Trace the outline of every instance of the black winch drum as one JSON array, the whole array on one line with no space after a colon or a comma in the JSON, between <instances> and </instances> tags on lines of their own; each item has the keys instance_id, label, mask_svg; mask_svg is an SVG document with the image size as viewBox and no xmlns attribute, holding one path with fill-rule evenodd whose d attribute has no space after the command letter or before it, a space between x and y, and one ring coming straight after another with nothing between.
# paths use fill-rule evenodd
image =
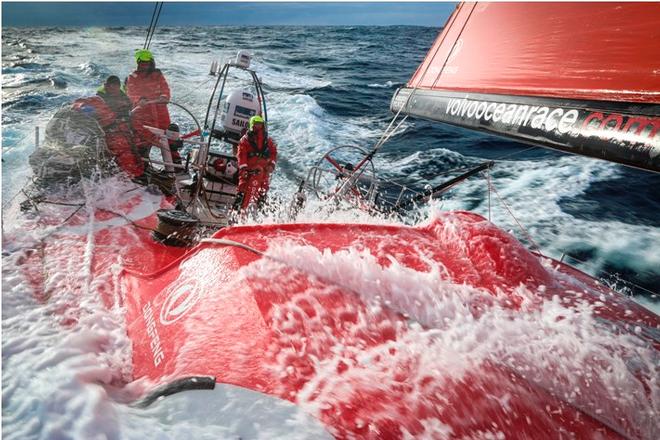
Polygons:
<instances>
[{"instance_id":1,"label":"black winch drum","mask_svg":"<svg viewBox=\"0 0 660 440\"><path fill-rule=\"evenodd\" d=\"M187 247L195 244L196 231L199 220L184 211L168 209L161 209L157 211L158 223L157 229L152 232L152 236L155 240L167 245L181 247Z\"/></svg>"}]
</instances>

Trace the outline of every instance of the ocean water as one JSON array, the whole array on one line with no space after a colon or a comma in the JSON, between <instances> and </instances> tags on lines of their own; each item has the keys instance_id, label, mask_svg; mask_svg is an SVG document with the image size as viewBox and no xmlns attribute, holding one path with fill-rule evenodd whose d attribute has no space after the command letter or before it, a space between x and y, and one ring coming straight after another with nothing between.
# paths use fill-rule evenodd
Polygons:
<instances>
[{"instance_id":1,"label":"ocean water","mask_svg":"<svg viewBox=\"0 0 660 440\"><path fill-rule=\"evenodd\" d=\"M480 213L524 242L529 240L517 225L521 223L544 254L557 258L565 255L585 273L617 280L611 273L647 289L634 291L636 300L656 310L660 285L660 176L601 161L528 146L449 126L409 118L373 160L379 175L418 189L443 182L446 171L501 158L489 175L505 206L494 193L490 203L485 179L470 178L418 215L421 222L435 210L465 209ZM158 28L151 48L172 89L172 98L203 119L214 79L207 74L212 61L232 58L240 48L254 53L253 66L263 81L267 97L271 135L278 142L280 161L271 187L274 198L290 200L300 180L328 149L341 146L355 146L368 149L375 144L392 118L388 107L392 95L412 74L437 35L438 29L414 27L200 27L196 28ZM127 375L129 351L121 312L91 304L78 330L63 330L53 323L48 309L35 302L17 270L19 262L11 253L3 258L3 435L11 438L181 438L182 433L212 438L237 436L244 431L228 422L198 431L168 415L141 412L123 405L125 391L114 386ZM91 95L110 73L125 77L133 70L132 51L143 46L144 28L41 28L37 29L2 29L2 173L3 233L20 231L22 220L13 208L32 172L26 160L34 148L34 126L43 128L57 109L77 98ZM384 219L369 219L363 214L337 214L332 220L388 222ZM531 329L530 321L513 331L521 341ZM571 338L570 329L556 336L561 342ZM240 410L228 408L225 421L231 419ZM325 221L308 212L309 219Z\"/></svg>"}]
</instances>

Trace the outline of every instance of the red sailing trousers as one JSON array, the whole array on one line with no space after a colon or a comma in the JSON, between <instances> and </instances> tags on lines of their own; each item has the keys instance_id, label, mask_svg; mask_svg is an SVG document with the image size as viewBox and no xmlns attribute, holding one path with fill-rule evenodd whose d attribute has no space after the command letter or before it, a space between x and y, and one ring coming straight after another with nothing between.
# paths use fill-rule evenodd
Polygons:
<instances>
[{"instance_id":1,"label":"red sailing trousers","mask_svg":"<svg viewBox=\"0 0 660 440\"><path fill-rule=\"evenodd\" d=\"M109 150L114 155L118 166L124 171L133 177L137 177L143 174L144 170L144 165L141 157L134 152L131 146L131 134L127 124L121 123L114 129L106 132L106 143Z\"/></svg>"},{"instance_id":2,"label":"red sailing trousers","mask_svg":"<svg viewBox=\"0 0 660 440\"><path fill-rule=\"evenodd\" d=\"M103 130L105 134L106 145L108 149L113 155L118 166L124 171L134 177L143 174L144 168L141 158L135 154L131 146L132 136L129 126L124 122L118 120L117 116L101 97L97 96L79 99L73 103L72 108L87 114L96 119Z\"/></svg>"}]
</instances>

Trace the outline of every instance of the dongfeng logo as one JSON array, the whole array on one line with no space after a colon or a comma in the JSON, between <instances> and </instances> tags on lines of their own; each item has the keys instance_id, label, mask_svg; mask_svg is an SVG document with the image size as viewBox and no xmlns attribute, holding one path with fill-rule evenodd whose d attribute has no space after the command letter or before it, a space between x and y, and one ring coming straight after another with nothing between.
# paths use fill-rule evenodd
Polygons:
<instances>
[{"instance_id":1,"label":"dongfeng logo","mask_svg":"<svg viewBox=\"0 0 660 440\"><path fill-rule=\"evenodd\" d=\"M193 279L179 281L169 286L163 293L165 299L161 307L160 318L161 325L169 325L175 322L185 315L196 303L200 297L200 290L197 281Z\"/></svg>"}]
</instances>

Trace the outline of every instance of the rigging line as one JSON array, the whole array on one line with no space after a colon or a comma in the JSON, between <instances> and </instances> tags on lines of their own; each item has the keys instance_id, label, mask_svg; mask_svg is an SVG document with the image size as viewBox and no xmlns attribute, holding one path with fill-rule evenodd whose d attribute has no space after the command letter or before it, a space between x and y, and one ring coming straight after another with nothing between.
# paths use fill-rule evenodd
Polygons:
<instances>
[{"instance_id":1,"label":"rigging line","mask_svg":"<svg viewBox=\"0 0 660 440\"><path fill-rule=\"evenodd\" d=\"M433 60L437 54L441 47L444 41L448 34L443 32L442 38L440 42L437 46L434 55L431 57L419 79L413 88L405 103L399 109L390 123L390 124L381 138L381 141L391 126L393 122L397 119L402 110L406 107L411 100L417 89L419 88L431 65ZM458 11L454 11L451 17L451 23L449 24L449 28L452 27L458 15ZM461 3L457 8L462 8Z\"/></svg>"},{"instance_id":2,"label":"rigging line","mask_svg":"<svg viewBox=\"0 0 660 440\"><path fill-rule=\"evenodd\" d=\"M214 77L210 77L205 80L194 86L192 91L180 97L176 97L176 101L179 102L183 101L186 98L190 96L194 93L199 91L199 87L200 88L208 83L214 79Z\"/></svg>"},{"instance_id":3,"label":"rigging line","mask_svg":"<svg viewBox=\"0 0 660 440\"><path fill-rule=\"evenodd\" d=\"M76 207L85 206L85 204L83 203L72 203L58 202L46 200L40 200L37 198L29 197L26 193L26 197L28 197L32 202L37 203L49 204L51 205Z\"/></svg>"},{"instance_id":4,"label":"rigging line","mask_svg":"<svg viewBox=\"0 0 660 440\"><path fill-rule=\"evenodd\" d=\"M43 244L44 241L57 232L86 205L84 204L70 204L67 206L77 206L77 208L59 224L57 225L49 232L44 236L39 238L37 241ZM33 203L34 206L38 213L37 204L42 202L34 199L24 192L28 200ZM25 246L15 249L15 251L24 250L30 247L28 246ZM45 200L43 203L48 203Z\"/></svg>"},{"instance_id":5,"label":"rigging line","mask_svg":"<svg viewBox=\"0 0 660 440\"><path fill-rule=\"evenodd\" d=\"M154 11L155 17L151 26L148 32L148 41L146 42L146 46L147 50L150 47L153 36L154 35L158 20L159 19L160 11L162 8L162 2L156 2L156 7L155 5ZM158 9L158 11L155 10Z\"/></svg>"},{"instance_id":6,"label":"rigging line","mask_svg":"<svg viewBox=\"0 0 660 440\"><path fill-rule=\"evenodd\" d=\"M515 216L511 209L500 195L492 182L489 179L489 190L492 190L496 195L498 199L504 206L510 215L517 224L523 233L532 245L541 256L546 257L541 251L541 249L531 236L531 235L527 230Z\"/></svg>"},{"instance_id":7,"label":"rigging line","mask_svg":"<svg viewBox=\"0 0 660 440\"><path fill-rule=\"evenodd\" d=\"M446 65L449 60L451 55L455 48L458 41L459 41L462 34L470 19L472 14L477 6L478 2L475 2L467 18L453 44L451 49L448 53L438 75L433 83L432 88L436 85L442 74Z\"/></svg>"},{"instance_id":8,"label":"rigging line","mask_svg":"<svg viewBox=\"0 0 660 440\"><path fill-rule=\"evenodd\" d=\"M388 132L392 125L396 120L402 111L408 104L411 100L416 91L419 87L422 81L428 72L433 60L437 54L449 32L445 33L437 47L433 56L429 60L424 71L420 77L416 84L413 88L405 103L401 106L397 112L381 137L374 148L371 154L372 156L385 141L383 141ZM455 10L451 17L451 23L449 24L449 28L452 28L458 14ZM459 34L459 38L463 30L462 28ZM462 4L458 6L462 8ZM474 6L470 14L470 16L474 8ZM447 60L449 56L448 53ZM469 21L469 15L468 18Z\"/></svg>"},{"instance_id":9,"label":"rigging line","mask_svg":"<svg viewBox=\"0 0 660 440\"><path fill-rule=\"evenodd\" d=\"M431 66L433 59L440 49L447 36L447 34L444 34L433 55L430 59L420 78L415 86L403 105L401 106L392 119L392 120L383 133L383 134L376 144L371 154L373 155L384 142L383 140L387 134L392 125L401 112L408 104L412 98L415 92L428 72L429 68ZM451 28L458 14L452 14L452 20L449 26Z\"/></svg>"},{"instance_id":10,"label":"rigging line","mask_svg":"<svg viewBox=\"0 0 660 440\"><path fill-rule=\"evenodd\" d=\"M447 27L447 32L445 33L443 28L443 34L442 39L437 46L435 51L433 55L430 59L423 73L420 77L415 87L416 89L423 80L427 73L434 59L449 33L449 31L453 26L459 11L455 10L463 7L463 3L459 3L454 11L450 17L451 21Z\"/></svg>"},{"instance_id":11,"label":"rigging line","mask_svg":"<svg viewBox=\"0 0 660 440\"><path fill-rule=\"evenodd\" d=\"M356 171L359 171L357 175L353 180L353 176L349 179L347 179L341 187L339 191L341 192L345 185L352 181L352 182L356 182L361 177L364 172L362 165L372 158L382 145L394 135L401 125L405 122L409 115L407 115L397 124L393 130L389 131L393 123L395 122L403 107L401 107L390 123L378 142L377 142L372 151L368 153L356 167Z\"/></svg>"},{"instance_id":12,"label":"rigging line","mask_svg":"<svg viewBox=\"0 0 660 440\"><path fill-rule=\"evenodd\" d=\"M403 103L397 112L370 154L366 157L372 157L375 153L391 136L388 136L388 132L402 111L409 103L417 90L420 86L423 79L426 75L434 59L448 34L448 32L444 34L442 39L438 45L434 54L429 60L424 71L408 96L405 103ZM439 75L441 74L458 39L462 33L474 10L477 3L475 2L471 11L459 34L447 56ZM449 25L450 29L453 25L458 14L456 12L451 16L452 21ZM437 77L435 82L437 82Z\"/></svg>"},{"instance_id":13,"label":"rigging line","mask_svg":"<svg viewBox=\"0 0 660 440\"><path fill-rule=\"evenodd\" d=\"M506 154L492 159L497 161L520 154L534 149L543 148L539 146L532 146L525 149Z\"/></svg>"},{"instance_id":14,"label":"rigging line","mask_svg":"<svg viewBox=\"0 0 660 440\"><path fill-rule=\"evenodd\" d=\"M374 148L376 151L382 143L384 137L385 137L392 125L396 120L403 109L407 106L415 92L418 88L422 80L425 76L430 66L432 61L445 39L447 34L445 34L442 39L440 43L437 47L435 53L431 58L420 78L408 97L405 102L400 108L392 119L388 126ZM452 13L452 21L450 27L452 26L456 16Z\"/></svg>"},{"instance_id":15,"label":"rigging line","mask_svg":"<svg viewBox=\"0 0 660 440\"><path fill-rule=\"evenodd\" d=\"M393 124L396 120L403 109L407 104L409 101L415 89L413 89L413 92L407 99L405 104L401 106L401 107L397 112L390 122L388 126L384 131L381 137L375 145L373 151L374 152L378 149L380 145L382 145L384 139L388 133Z\"/></svg>"},{"instance_id":16,"label":"rigging line","mask_svg":"<svg viewBox=\"0 0 660 440\"><path fill-rule=\"evenodd\" d=\"M399 109L383 133L383 134L379 140L376 144L371 154L372 156L378 148L384 143L383 139L385 138L393 124L396 120L402 111L408 104L417 90L431 65L433 59L439 50L447 35L445 33L441 40L436 49L435 54L430 58L428 63L422 74L408 97L403 105ZM452 20L449 26L450 27L454 24L455 18L458 14L452 14Z\"/></svg>"},{"instance_id":17,"label":"rigging line","mask_svg":"<svg viewBox=\"0 0 660 440\"><path fill-rule=\"evenodd\" d=\"M106 212L122 218L128 222L133 226L137 228L153 232L157 230L138 224L127 216L121 213L113 211L108 209L96 207L95 210Z\"/></svg>"},{"instance_id":18,"label":"rigging line","mask_svg":"<svg viewBox=\"0 0 660 440\"><path fill-rule=\"evenodd\" d=\"M148 42L147 49L151 44L151 42L154 35L161 11L163 6L163 2L160 2L159 10L158 11L151 35L149 39L149 44Z\"/></svg>"},{"instance_id":19,"label":"rigging line","mask_svg":"<svg viewBox=\"0 0 660 440\"><path fill-rule=\"evenodd\" d=\"M362 166L373 157L380 147L395 134L396 130L403 124L408 117L407 114L396 126L390 133L383 133L384 140L383 137L376 145L371 152L368 153L363 159L356 167L356 173L355 171L349 180L348 178L340 188L338 192L342 192L344 187L349 184L355 184L359 178L363 175L366 167ZM393 119L389 126L391 126L395 119Z\"/></svg>"},{"instance_id":20,"label":"rigging line","mask_svg":"<svg viewBox=\"0 0 660 440\"><path fill-rule=\"evenodd\" d=\"M75 216L85 205L84 204L80 204L77 208L77 209L72 212L61 224L62 225L66 224L69 220Z\"/></svg>"},{"instance_id":21,"label":"rigging line","mask_svg":"<svg viewBox=\"0 0 660 440\"><path fill-rule=\"evenodd\" d=\"M375 150L379 149L382 145L390 139L407 119L409 115L406 115L397 125L397 126L388 133L387 132L387 136L378 143L376 145L373 150Z\"/></svg>"},{"instance_id":22,"label":"rigging line","mask_svg":"<svg viewBox=\"0 0 660 440\"><path fill-rule=\"evenodd\" d=\"M75 210L65 219L61 223L56 226L44 236L39 238L37 241L43 245L44 241L54 234L58 232L61 228L67 224L69 220L73 218L80 210L86 206L86 204L79 204L76 210ZM155 230L138 224L123 214L102 208L92 208L100 211L104 211L122 218L126 220L134 227L154 232ZM27 249L31 248L28 246L24 246L14 250L13 252ZM49 203L55 204L59 204L51 202ZM47 203L45 201L40 203ZM68 205L71 206L77 206L75 205Z\"/></svg>"},{"instance_id":23,"label":"rigging line","mask_svg":"<svg viewBox=\"0 0 660 440\"><path fill-rule=\"evenodd\" d=\"M150 46L152 41L153 36L154 36L157 24L162 8L162 2L158 2L160 3L157 3L158 11L157 13L153 24L148 35L148 40L146 44L146 49L149 49Z\"/></svg>"},{"instance_id":24,"label":"rigging line","mask_svg":"<svg viewBox=\"0 0 660 440\"><path fill-rule=\"evenodd\" d=\"M158 5L157 1L154 5L154 9L152 13L151 20L147 30L147 33L143 47L144 48L146 49L148 41L150 35L152 30L155 17Z\"/></svg>"},{"instance_id":25,"label":"rigging line","mask_svg":"<svg viewBox=\"0 0 660 440\"><path fill-rule=\"evenodd\" d=\"M209 196L207 190L203 185L200 190L200 192L202 196L202 200L205 204L209 214L214 218L219 219L223 219L223 217L221 216L217 216L213 213L209 203Z\"/></svg>"},{"instance_id":26,"label":"rigging line","mask_svg":"<svg viewBox=\"0 0 660 440\"><path fill-rule=\"evenodd\" d=\"M17 195L24 194L24 190L27 185L30 178L26 179L25 184L15 193L13 197L4 203L3 202L2 209L2 210L4 214L4 210L19 196Z\"/></svg>"},{"instance_id":27,"label":"rigging line","mask_svg":"<svg viewBox=\"0 0 660 440\"><path fill-rule=\"evenodd\" d=\"M64 225L80 211L85 205L81 205L75 210L64 220L45 235L41 237L36 240L41 246L44 246L44 242L51 236L58 232ZM33 246L27 245L15 249L10 252L13 253L18 251L21 251L33 249Z\"/></svg>"},{"instance_id":28,"label":"rigging line","mask_svg":"<svg viewBox=\"0 0 660 440\"><path fill-rule=\"evenodd\" d=\"M338 193L343 192L344 186L352 182L351 185L357 185L358 181L365 171L366 167L362 167L362 165L372 158L381 146L394 135L400 126L405 122L409 115L406 115L389 134L383 133L388 135L384 138L385 139L381 138L382 142L377 143L373 150L365 156L365 157L357 166L357 176L353 176L345 181L343 185L340 187L339 191L334 194L333 197ZM390 124L391 125L396 120L396 115Z\"/></svg>"},{"instance_id":29,"label":"rigging line","mask_svg":"<svg viewBox=\"0 0 660 440\"><path fill-rule=\"evenodd\" d=\"M145 186L141 185L139 185L131 189L125 191L121 194L126 194L137 190L143 188L145 188Z\"/></svg>"},{"instance_id":30,"label":"rigging line","mask_svg":"<svg viewBox=\"0 0 660 440\"><path fill-rule=\"evenodd\" d=\"M488 187L488 219L490 223L491 221L491 193L490 189L491 183L490 168L489 168L485 170L485 174Z\"/></svg>"},{"instance_id":31,"label":"rigging line","mask_svg":"<svg viewBox=\"0 0 660 440\"><path fill-rule=\"evenodd\" d=\"M159 2L156 2L155 7L154 5L154 10L152 13L151 20L147 31L147 35L145 39L145 42L143 46L143 49L147 49L148 47L147 45L151 31L153 25L157 7Z\"/></svg>"},{"instance_id":32,"label":"rigging line","mask_svg":"<svg viewBox=\"0 0 660 440\"><path fill-rule=\"evenodd\" d=\"M600 272L616 279L614 283L618 282L622 282L625 286L623 287L633 287L651 294L654 296L658 295L660 292L655 292L640 285L626 279L622 278L619 274L602 270ZM585 265L591 263L588 261L580 259L564 252L561 259L565 256L577 262ZM614 282L608 281L597 275L594 275L598 277L598 280L608 285L608 287L620 294L624 294L611 285ZM571 267L576 267L567 263L565 263L559 259L559 263L566 264ZM633 292L633 296L635 295Z\"/></svg>"},{"instance_id":33,"label":"rigging line","mask_svg":"<svg viewBox=\"0 0 660 440\"><path fill-rule=\"evenodd\" d=\"M162 8L164 2L157 2L154 8L154 12L152 14L152 19L147 33L147 37L145 41L144 49L149 49L159 18Z\"/></svg>"}]
</instances>

